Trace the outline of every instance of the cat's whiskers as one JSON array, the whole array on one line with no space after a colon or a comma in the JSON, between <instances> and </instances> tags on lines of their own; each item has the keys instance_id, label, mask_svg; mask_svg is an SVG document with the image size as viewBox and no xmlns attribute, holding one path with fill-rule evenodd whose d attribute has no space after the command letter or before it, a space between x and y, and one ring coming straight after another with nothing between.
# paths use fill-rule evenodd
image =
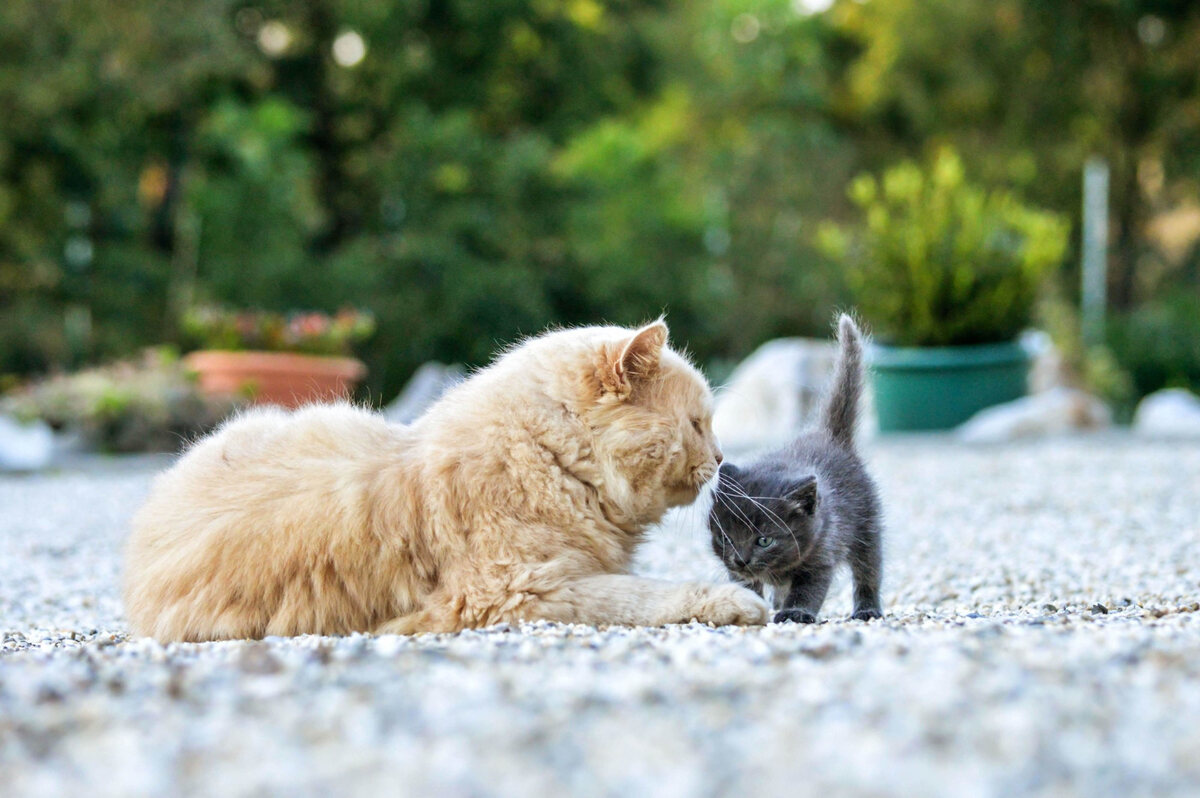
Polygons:
<instances>
[{"instance_id":1,"label":"cat's whiskers","mask_svg":"<svg viewBox=\"0 0 1200 798\"><path fill-rule=\"evenodd\" d=\"M733 542L723 528L715 514L709 516L715 522L723 540L722 543L722 561L724 564L726 550L725 546L726 542L734 551L736 553L736 547Z\"/></svg>"},{"instance_id":2,"label":"cat's whiskers","mask_svg":"<svg viewBox=\"0 0 1200 798\"><path fill-rule=\"evenodd\" d=\"M740 516L749 528L754 528L755 526L748 516L736 503L731 496L725 495L718 490L714 496L733 514ZM763 510L769 520L784 530L792 540L798 550L799 542L794 533L780 518L767 508L756 502L751 502ZM811 542L801 558L802 562L811 552L815 543Z\"/></svg>"},{"instance_id":3,"label":"cat's whiskers","mask_svg":"<svg viewBox=\"0 0 1200 798\"><path fill-rule=\"evenodd\" d=\"M724 507L728 509L731 513L738 517L751 529L755 528L756 526L745 511L734 501L734 497L717 492L718 497ZM798 547L799 543L791 529L785 526L781 528L792 537L794 544ZM779 522L769 517L767 518L778 526Z\"/></svg>"},{"instance_id":4,"label":"cat's whiskers","mask_svg":"<svg viewBox=\"0 0 1200 798\"><path fill-rule=\"evenodd\" d=\"M747 516L741 509L736 507L736 502L732 501L733 498L744 498L763 512L764 516L778 528L786 532L798 548L799 542L793 530L771 509L748 495L742 487L731 479L726 483L737 490L737 494L725 497L724 505L733 512L739 513L749 526L754 526Z\"/></svg>"},{"instance_id":5,"label":"cat's whiskers","mask_svg":"<svg viewBox=\"0 0 1200 798\"><path fill-rule=\"evenodd\" d=\"M733 502L731 497L722 493L718 490L715 495L717 500L736 517L745 523L750 529L755 527L753 522L745 512Z\"/></svg>"},{"instance_id":6,"label":"cat's whiskers","mask_svg":"<svg viewBox=\"0 0 1200 798\"><path fill-rule=\"evenodd\" d=\"M751 502L755 506L767 515L778 525L791 530L786 525L782 518L759 500L777 499L779 497L760 497L750 496L740 484L733 480L729 480L728 484L737 491L737 496Z\"/></svg>"},{"instance_id":7,"label":"cat's whiskers","mask_svg":"<svg viewBox=\"0 0 1200 798\"><path fill-rule=\"evenodd\" d=\"M751 497L738 485L733 486L739 490L740 497L748 501L763 512L775 525L788 531L792 536L795 542L794 533L784 520L768 506L757 499L774 499L779 497Z\"/></svg>"},{"instance_id":8,"label":"cat's whiskers","mask_svg":"<svg viewBox=\"0 0 1200 798\"><path fill-rule=\"evenodd\" d=\"M770 517L774 517L776 525L781 525L788 531L796 546L799 547L799 543L790 527L787 527L779 516L765 506L748 495L741 486L731 481L730 483L733 487L737 488L742 497L761 509L766 514ZM797 562L797 565L804 563L812 553L816 547L821 537L815 530L808 545L801 554ZM757 497L765 499L772 497Z\"/></svg>"}]
</instances>

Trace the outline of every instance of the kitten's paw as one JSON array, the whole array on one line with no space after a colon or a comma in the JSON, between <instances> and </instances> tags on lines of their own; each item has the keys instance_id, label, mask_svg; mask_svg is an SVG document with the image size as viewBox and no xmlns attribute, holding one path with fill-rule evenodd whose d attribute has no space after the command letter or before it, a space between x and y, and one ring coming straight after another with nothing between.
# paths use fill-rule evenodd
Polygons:
<instances>
[{"instance_id":1,"label":"kitten's paw","mask_svg":"<svg viewBox=\"0 0 1200 798\"><path fill-rule=\"evenodd\" d=\"M707 586L693 615L696 620L716 626L733 625L762 625L767 623L770 611L763 599L747 589L737 585L727 585Z\"/></svg>"},{"instance_id":2,"label":"kitten's paw","mask_svg":"<svg viewBox=\"0 0 1200 798\"><path fill-rule=\"evenodd\" d=\"M791 608L782 610L776 613L773 619L773 623L788 623L788 622L809 624L817 622L817 617L815 613L806 610L795 608Z\"/></svg>"},{"instance_id":3,"label":"kitten's paw","mask_svg":"<svg viewBox=\"0 0 1200 798\"><path fill-rule=\"evenodd\" d=\"M883 617L882 611L878 608L874 607L856 609L852 614L851 619L863 621L867 621L879 619Z\"/></svg>"}]
</instances>

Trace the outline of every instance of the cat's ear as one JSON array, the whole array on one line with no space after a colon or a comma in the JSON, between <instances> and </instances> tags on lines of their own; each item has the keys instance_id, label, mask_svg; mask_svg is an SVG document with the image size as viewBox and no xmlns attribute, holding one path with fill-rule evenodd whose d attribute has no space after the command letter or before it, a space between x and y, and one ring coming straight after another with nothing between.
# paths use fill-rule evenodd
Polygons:
<instances>
[{"instance_id":1,"label":"cat's ear","mask_svg":"<svg viewBox=\"0 0 1200 798\"><path fill-rule=\"evenodd\" d=\"M819 504L819 496L817 478L813 475L808 475L797 480L789 486L784 495L785 500L799 513L810 516L815 513Z\"/></svg>"},{"instance_id":2,"label":"cat's ear","mask_svg":"<svg viewBox=\"0 0 1200 798\"><path fill-rule=\"evenodd\" d=\"M606 391L613 393L623 398L629 395L635 380L653 375L660 366L662 350L667 341L668 331L666 324L660 319L641 328L617 348L607 365L607 374L602 375L602 384Z\"/></svg>"}]
</instances>

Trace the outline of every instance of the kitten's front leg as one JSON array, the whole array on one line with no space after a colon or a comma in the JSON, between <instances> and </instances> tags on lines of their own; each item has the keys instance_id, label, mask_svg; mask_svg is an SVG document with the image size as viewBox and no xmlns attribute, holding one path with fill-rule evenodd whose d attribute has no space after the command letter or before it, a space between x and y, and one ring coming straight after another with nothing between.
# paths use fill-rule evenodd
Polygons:
<instances>
[{"instance_id":1,"label":"kitten's front leg","mask_svg":"<svg viewBox=\"0 0 1200 798\"><path fill-rule=\"evenodd\" d=\"M767 623L769 611L763 600L741 586L730 584L677 583L618 574L603 574L573 579L562 586L542 595L539 600L524 608L524 617L595 625L613 624L639 626L658 626L671 623L686 623L692 620L715 625L758 625Z\"/></svg>"},{"instance_id":2,"label":"kitten's front leg","mask_svg":"<svg viewBox=\"0 0 1200 798\"><path fill-rule=\"evenodd\" d=\"M775 614L774 622L779 623L785 622L814 623L827 594L833 575L833 568L821 568L796 575L792 580L781 610Z\"/></svg>"}]
</instances>

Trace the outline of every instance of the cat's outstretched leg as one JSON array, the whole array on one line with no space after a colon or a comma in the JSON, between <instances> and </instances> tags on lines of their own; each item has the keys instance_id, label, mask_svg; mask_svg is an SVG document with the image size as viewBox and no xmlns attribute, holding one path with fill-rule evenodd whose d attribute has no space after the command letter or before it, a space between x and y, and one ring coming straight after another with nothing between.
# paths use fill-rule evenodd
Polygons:
<instances>
[{"instance_id":1,"label":"cat's outstretched leg","mask_svg":"<svg viewBox=\"0 0 1200 798\"><path fill-rule=\"evenodd\" d=\"M827 594L833 575L833 567L824 567L809 570L797 575L793 579L781 608L774 616L774 623L792 622L805 623L814 623Z\"/></svg>"},{"instance_id":2,"label":"cat's outstretched leg","mask_svg":"<svg viewBox=\"0 0 1200 798\"><path fill-rule=\"evenodd\" d=\"M854 586L854 608L851 618L857 620L869 620L881 618L883 614L880 599L880 584L882 572L882 558L880 534L876 524L870 524L865 529L860 529L850 547L849 558Z\"/></svg>"},{"instance_id":3,"label":"cat's outstretched leg","mask_svg":"<svg viewBox=\"0 0 1200 798\"><path fill-rule=\"evenodd\" d=\"M398 617L380 624L370 631L374 634L388 634L409 635L421 633L449 633L460 631L461 625L439 617L437 613L425 610Z\"/></svg>"},{"instance_id":4,"label":"cat's outstretched leg","mask_svg":"<svg viewBox=\"0 0 1200 798\"><path fill-rule=\"evenodd\" d=\"M435 601L432 608L417 611L379 624L372 631L376 634L444 633L492 625L503 621L540 620L597 625L659 626L671 623L686 623L693 620L718 626L766 624L770 612L762 599L743 587L730 584L677 583L616 574L604 574L575 578L547 589L528 582L521 591L493 596L490 602L468 606L462 602L445 599Z\"/></svg>"},{"instance_id":5,"label":"cat's outstretched leg","mask_svg":"<svg viewBox=\"0 0 1200 798\"><path fill-rule=\"evenodd\" d=\"M658 626L671 623L686 623L693 620L714 625L758 625L767 623L769 611L762 599L741 586L730 584L677 583L618 574L603 574L577 578L541 595L537 600L519 609L525 619L540 619L596 625L614 624L640 626Z\"/></svg>"},{"instance_id":6,"label":"cat's outstretched leg","mask_svg":"<svg viewBox=\"0 0 1200 798\"><path fill-rule=\"evenodd\" d=\"M752 591L761 597L764 597L764 587L762 582L755 581L751 582L739 581L738 584Z\"/></svg>"}]
</instances>

